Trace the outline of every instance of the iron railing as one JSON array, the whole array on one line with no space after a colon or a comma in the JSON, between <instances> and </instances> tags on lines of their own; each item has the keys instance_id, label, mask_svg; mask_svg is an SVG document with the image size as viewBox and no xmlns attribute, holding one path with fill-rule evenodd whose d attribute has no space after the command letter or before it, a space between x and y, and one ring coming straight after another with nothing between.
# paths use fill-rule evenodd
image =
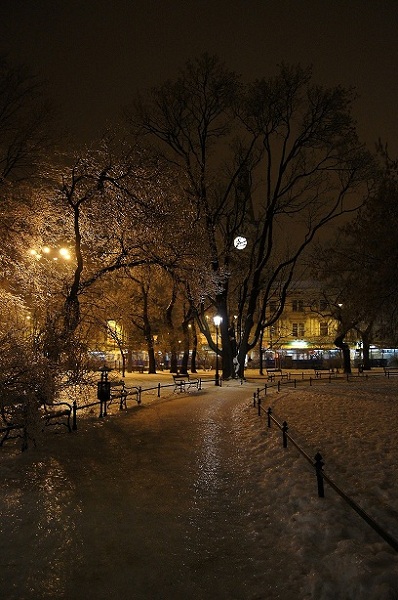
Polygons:
<instances>
[{"instance_id":1,"label":"iron railing","mask_svg":"<svg viewBox=\"0 0 398 600\"><path fill-rule=\"evenodd\" d=\"M398 541L382 527L369 515L351 498L324 472L323 468L325 464L322 456L320 452L316 453L313 458L305 451L289 433L288 423L285 421L279 422L272 413L272 408L270 407L266 410L262 407L262 403L259 388L254 395L254 407L257 407L257 411L259 416L266 412L267 418L267 425L270 429L273 423L282 431L282 442L283 448L287 448L289 440L296 449L309 463L314 468L317 482L318 496L322 498L325 496L324 489L324 481L377 533L398 553Z\"/></svg>"}]
</instances>

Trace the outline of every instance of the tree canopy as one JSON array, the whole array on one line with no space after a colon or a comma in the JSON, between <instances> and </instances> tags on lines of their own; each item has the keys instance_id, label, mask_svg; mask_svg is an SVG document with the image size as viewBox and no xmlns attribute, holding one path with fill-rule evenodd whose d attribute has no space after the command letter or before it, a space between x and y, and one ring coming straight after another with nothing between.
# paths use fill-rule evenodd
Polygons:
<instances>
[{"instance_id":1,"label":"tree canopy","mask_svg":"<svg viewBox=\"0 0 398 600\"><path fill-rule=\"evenodd\" d=\"M225 378L231 376L233 359L236 353L242 370L247 352L257 343L264 328L274 322L282 312L287 292L300 257L323 227L343 214L357 209L368 193L373 177L373 160L357 138L351 111L354 93L341 87L325 88L313 83L311 69L281 64L275 75L246 84L216 58L205 54L187 64L175 81L168 81L150 91L147 97L139 98L128 115L132 133L152 145L181 173L206 237L208 252L205 259L216 283L213 294L204 293L206 300L193 306L200 326L210 345L215 346L203 314L210 304L221 317L223 369ZM233 241L238 234L247 237L248 245L237 259ZM271 315L268 309L269 299L278 296L278 310Z\"/></svg>"},{"instance_id":2,"label":"tree canopy","mask_svg":"<svg viewBox=\"0 0 398 600\"><path fill-rule=\"evenodd\" d=\"M369 366L367 359L370 343L376 343L385 347L395 347L398 340L397 317L398 245L395 231L398 225L398 189L397 166L383 150L381 155L383 160L380 170L380 180L378 186L369 197L354 219L338 230L335 237L327 244L317 247L314 259L315 272L323 284L324 295L328 298L329 306L334 306L334 315L340 322L342 340L350 330L357 332L363 343L365 366Z\"/></svg>"}]
</instances>

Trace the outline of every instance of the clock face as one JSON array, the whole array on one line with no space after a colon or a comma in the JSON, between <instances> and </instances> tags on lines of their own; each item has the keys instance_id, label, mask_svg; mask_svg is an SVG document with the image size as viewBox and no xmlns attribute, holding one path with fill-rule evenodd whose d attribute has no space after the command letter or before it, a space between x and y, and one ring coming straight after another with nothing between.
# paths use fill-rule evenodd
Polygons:
<instances>
[{"instance_id":1,"label":"clock face","mask_svg":"<svg viewBox=\"0 0 398 600\"><path fill-rule=\"evenodd\" d=\"M235 248L240 249L244 249L247 245L247 240L245 237L241 236L237 236L234 241L234 244Z\"/></svg>"}]
</instances>

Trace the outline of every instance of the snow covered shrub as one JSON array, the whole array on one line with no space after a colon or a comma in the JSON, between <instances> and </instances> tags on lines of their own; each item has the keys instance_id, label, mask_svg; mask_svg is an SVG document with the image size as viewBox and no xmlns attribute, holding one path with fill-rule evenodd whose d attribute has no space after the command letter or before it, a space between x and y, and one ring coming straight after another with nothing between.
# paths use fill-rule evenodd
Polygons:
<instances>
[{"instance_id":1,"label":"snow covered shrub","mask_svg":"<svg viewBox=\"0 0 398 600\"><path fill-rule=\"evenodd\" d=\"M44 402L50 403L54 400L55 389L53 372L45 357L36 354L32 345L32 338L29 327L28 312L18 299L0 290L0 409L9 422L23 425L29 437L36 438L40 427L40 421L39 406Z\"/></svg>"}]
</instances>

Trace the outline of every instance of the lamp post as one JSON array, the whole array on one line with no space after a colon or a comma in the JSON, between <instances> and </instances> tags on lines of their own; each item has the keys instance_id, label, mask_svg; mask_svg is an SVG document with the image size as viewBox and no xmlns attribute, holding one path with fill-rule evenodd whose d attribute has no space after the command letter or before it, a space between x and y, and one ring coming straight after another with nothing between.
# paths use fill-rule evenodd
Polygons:
<instances>
[{"instance_id":1,"label":"lamp post","mask_svg":"<svg viewBox=\"0 0 398 600\"><path fill-rule=\"evenodd\" d=\"M220 385L219 368L219 360L218 356L219 348L219 327L222 320L223 319L219 315L215 315L213 319L216 329L216 370L215 381L215 385L218 386Z\"/></svg>"}]
</instances>

